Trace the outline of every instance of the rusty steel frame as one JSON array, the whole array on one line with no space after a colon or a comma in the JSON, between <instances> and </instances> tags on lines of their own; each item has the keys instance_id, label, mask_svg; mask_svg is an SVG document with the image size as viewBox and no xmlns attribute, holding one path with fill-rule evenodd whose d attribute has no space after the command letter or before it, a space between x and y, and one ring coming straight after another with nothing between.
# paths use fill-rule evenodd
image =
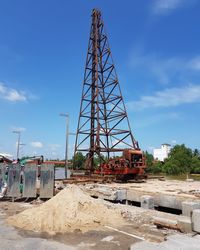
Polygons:
<instances>
[{"instance_id":1,"label":"rusty steel frame","mask_svg":"<svg viewBox=\"0 0 200 250\"><path fill-rule=\"evenodd\" d=\"M86 166L90 171L91 174L94 169L94 158L96 154L100 159L102 158L101 153L105 154L109 160L111 152L122 152L124 148L139 149L138 143L134 138L130 126L124 102L118 80L109 45L100 11L96 9L93 9L92 14L92 21L89 40L85 69L83 85L81 102L77 130L75 145L74 155L78 152L86 152L87 154Z\"/></svg>"}]
</instances>

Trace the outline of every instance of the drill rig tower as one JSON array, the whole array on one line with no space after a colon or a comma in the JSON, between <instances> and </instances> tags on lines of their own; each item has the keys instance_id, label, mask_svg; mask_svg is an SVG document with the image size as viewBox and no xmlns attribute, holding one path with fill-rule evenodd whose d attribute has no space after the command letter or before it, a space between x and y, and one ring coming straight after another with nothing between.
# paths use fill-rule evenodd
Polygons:
<instances>
[{"instance_id":1,"label":"drill rig tower","mask_svg":"<svg viewBox=\"0 0 200 250\"><path fill-rule=\"evenodd\" d=\"M114 152L123 152L125 148L136 150L139 149L138 143L134 138L131 130L118 80L109 45L107 36L104 29L104 25L100 11L96 9L93 9L92 14L92 21L89 40L85 69L82 93L81 103L75 145L75 154L78 152L85 152L87 156L86 167L91 174L94 170L94 157L98 157L103 160L102 154L109 159Z\"/></svg>"}]
</instances>

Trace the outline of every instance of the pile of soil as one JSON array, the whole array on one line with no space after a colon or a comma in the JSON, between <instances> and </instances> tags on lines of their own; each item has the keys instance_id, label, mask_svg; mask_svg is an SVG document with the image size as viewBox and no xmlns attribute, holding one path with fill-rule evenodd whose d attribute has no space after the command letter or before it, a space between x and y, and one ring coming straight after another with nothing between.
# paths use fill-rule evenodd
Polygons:
<instances>
[{"instance_id":1,"label":"pile of soil","mask_svg":"<svg viewBox=\"0 0 200 250\"><path fill-rule=\"evenodd\" d=\"M16 215L12 216L8 218L8 222L14 226L24 229L29 230L40 232L54 233L58 233L71 232L75 230L80 230L84 232L98 228L105 225L109 225L114 226L122 224L123 220L120 211L108 206L102 201L91 197L86 193L79 187L74 185L70 185L55 196L51 199L44 203L36 207L28 209Z\"/></svg>"}]
</instances>

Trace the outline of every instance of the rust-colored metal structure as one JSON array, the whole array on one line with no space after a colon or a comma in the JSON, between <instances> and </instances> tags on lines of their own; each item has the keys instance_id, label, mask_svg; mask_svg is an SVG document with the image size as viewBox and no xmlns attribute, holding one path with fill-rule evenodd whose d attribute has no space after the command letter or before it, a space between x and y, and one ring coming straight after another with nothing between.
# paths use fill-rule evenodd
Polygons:
<instances>
[{"instance_id":1,"label":"rust-colored metal structure","mask_svg":"<svg viewBox=\"0 0 200 250\"><path fill-rule=\"evenodd\" d=\"M142 179L147 177L145 174L145 167L146 169L145 158L141 150L133 149L124 149L123 153L121 157L117 157L111 158L106 162L102 163L95 171L95 174L107 176L115 176L115 179L123 181L127 181L131 179Z\"/></svg>"},{"instance_id":2,"label":"rust-colored metal structure","mask_svg":"<svg viewBox=\"0 0 200 250\"><path fill-rule=\"evenodd\" d=\"M117 76L110 49L100 10L93 9L92 14L92 21L89 40L85 69L81 102L76 139L75 146L75 154L78 152L84 152L87 154L86 167L92 174L94 170L94 157L98 157L102 162L105 158L110 159L111 155L116 152L123 152L125 148L136 150L139 150L138 142L134 138L130 126L127 114Z\"/></svg>"}]
</instances>

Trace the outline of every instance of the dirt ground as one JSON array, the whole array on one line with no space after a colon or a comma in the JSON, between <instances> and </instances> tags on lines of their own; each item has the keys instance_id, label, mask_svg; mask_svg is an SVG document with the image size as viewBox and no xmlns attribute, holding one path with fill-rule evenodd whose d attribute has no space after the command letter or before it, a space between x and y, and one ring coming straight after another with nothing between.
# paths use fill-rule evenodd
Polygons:
<instances>
[{"instance_id":1,"label":"dirt ground","mask_svg":"<svg viewBox=\"0 0 200 250\"><path fill-rule=\"evenodd\" d=\"M6 219L10 216L18 213L30 207L37 206L32 204L23 202L0 201L0 213L1 232L8 232L6 233L0 234L5 236L1 239L1 247L5 243L4 249L12 249L5 247L9 246L13 249L21 249L17 248L16 241L18 241L23 245L22 249L26 249L26 244L29 244L30 238L34 243L29 249L47 249L44 244L44 240L48 240L48 249L95 249L99 250L106 249L112 250L123 249L129 249L129 246L137 242L141 241L138 237L143 237L147 240L155 242L159 242L164 240L165 236L172 233L172 231L166 230L159 230L153 225L149 224L149 218L148 211L145 219L141 220L141 217L136 216L137 218L134 217L132 221L129 221L129 225L127 225L122 228L118 228L119 232L109 228L103 228L103 230L94 231L90 231L85 233L78 231L72 233L58 234L54 235L50 235L43 233L37 233L29 231L25 231L17 229L12 227L6 223ZM127 212L127 216L131 217L131 210ZM140 211L140 208L133 208L134 211ZM120 205L124 210L124 205ZM34 245L37 246L37 248L34 248ZM156 211L153 212L157 213ZM62 244L58 245L55 244Z\"/></svg>"},{"instance_id":2,"label":"dirt ground","mask_svg":"<svg viewBox=\"0 0 200 250\"><path fill-rule=\"evenodd\" d=\"M100 230L94 230L83 233L78 230L72 233L68 233L51 235L29 231L24 231L13 227L7 224L6 220L8 217L18 213L30 207L39 206L36 204L31 204L28 202L22 202L0 201L0 240L2 249L34 249L32 250L53 249L65 250L76 249L91 250L95 249L100 250L106 249L110 250L125 249L129 249L131 245L141 242L152 242L156 244L165 240L168 236L176 234L178 233L175 231L166 229L159 229L153 224L152 220L153 216L157 216L171 220L176 220L179 216L173 214L165 213L153 210L146 210L139 207L109 203L110 205L120 209L123 216L127 221L127 225L123 225L122 227L112 228L105 227ZM160 192L177 195L185 195L192 198L199 198L196 194L200 187L199 182L162 181L156 180L148 180L148 183L110 184L107 185L114 188L130 188L149 191L150 192ZM179 233L177 234L184 236L184 234ZM93 211L96 213L99 211Z\"/></svg>"},{"instance_id":3,"label":"dirt ground","mask_svg":"<svg viewBox=\"0 0 200 250\"><path fill-rule=\"evenodd\" d=\"M108 187L119 188L131 189L151 193L160 193L172 195L180 196L188 198L196 199L200 198L200 182L198 181L188 181L168 180L162 180L150 179L145 182L141 183L124 183L126 184L117 183L107 184Z\"/></svg>"},{"instance_id":4,"label":"dirt ground","mask_svg":"<svg viewBox=\"0 0 200 250\"><path fill-rule=\"evenodd\" d=\"M99 250L106 249L112 250L117 249L129 249L129 246L134 243L139 241L139 240L124 234L110 230L106 228L100 231L90 231L86 233L82 233L78 231L73 233L57 234L52 236L47 234L41 233L36 233L29 231L25 231L14 228L10 226L6 223L6 218L22 211L29 207L33 206L28 203L16 202L0 201L0 223L1 231L0 235L1 247L6 250L7 249L71 249L95 249ZM46 241L46 240L48 240L48 245Z\"/></svg>"}]
</instances>

